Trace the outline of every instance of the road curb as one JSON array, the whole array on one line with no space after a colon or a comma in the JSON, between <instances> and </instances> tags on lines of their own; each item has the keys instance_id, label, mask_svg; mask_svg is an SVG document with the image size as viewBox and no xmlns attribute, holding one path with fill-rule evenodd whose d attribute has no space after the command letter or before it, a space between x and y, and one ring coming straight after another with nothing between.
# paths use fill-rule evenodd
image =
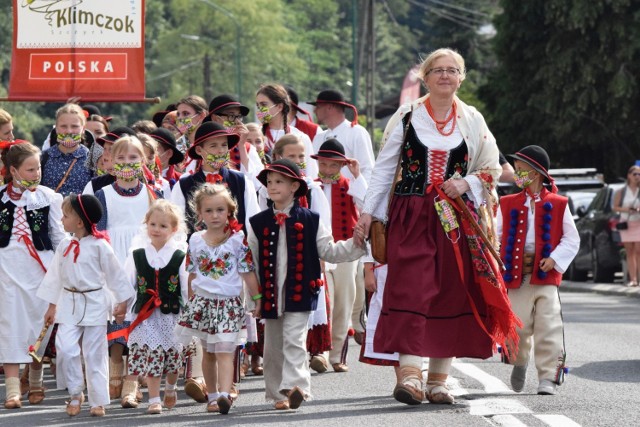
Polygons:
<instances>
[{"instance_id":1,"label":"road curb","mask_svg":"<svg viewBox=\"0 0 640 427\"><path fill-rule=\"evenodd\" d=\"M605 295L624 296L638 298L640 298L640 287L632 287L634 288L627 287L621 284L599 284L580 282L576 282L562 281L560 289L564 292L585 292L596 293Z\"/></svg>"}]
</instances>

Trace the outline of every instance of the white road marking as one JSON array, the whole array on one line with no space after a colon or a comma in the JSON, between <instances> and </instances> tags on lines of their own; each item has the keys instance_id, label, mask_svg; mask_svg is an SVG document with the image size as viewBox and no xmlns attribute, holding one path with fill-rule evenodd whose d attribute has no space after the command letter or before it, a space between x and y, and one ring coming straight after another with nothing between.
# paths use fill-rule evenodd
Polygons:
<instances>
[{"instance_id":1,"label":"white road marking","mask_svg":"<svg viewBox=\"0 0 640 427\"><path fill-rule=\"evenodd\" d=\"M487 420L500 427L527 427L526 425L513 415L505 414L503 415L496 415L492 417L487 417Z\"/></svg>"},{"instance_id":2,"label":"white road marking","mask_svg":"<svg viewBox=\"0 0 640 427\"><path fill-rule=\"evenodd\" d=\"M499 398L493 399L478 399L469 401L470 407L470 414L485 417L494 415L517 414L528 414L532 412L531 410L515 399Z\"/></svg>"},{"instance_id":3,"label":"white road marking","mask_svg":"<svg viewBox=\"0 0 640 427\"><path fill-rule=\"evenodd\" d=\"M563 415L543 414L535 414L534 416L542 421L546 424L552 427L580 427L582 426L569 418Z\"/></svg>"},{"instance_id":4,"label":"white road marking","mask_svg":"<svg viewBox=\"0 0 640 427\"><path fill-rule=\"evenodd\" d=\"M459 371L475 379L481 383L487 393L504 393L513 394L514 392L503 382L497 378L485 372L473 364L461 362L454 362L452 366Z\"/></svg>"}]
</instances>

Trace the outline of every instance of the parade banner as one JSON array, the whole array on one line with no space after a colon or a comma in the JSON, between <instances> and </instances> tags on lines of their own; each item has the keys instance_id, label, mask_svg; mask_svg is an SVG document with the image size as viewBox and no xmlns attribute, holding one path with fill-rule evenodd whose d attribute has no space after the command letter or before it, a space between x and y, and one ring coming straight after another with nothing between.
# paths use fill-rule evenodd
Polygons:
<instances>
[{"instance_id":1,"label":"parade banner","mask_svg":"<svg viewBox=\"0 0 640 427\"><path fill-rule=\"evenodd\" d=\"M141 101L145 95L144 48L144 0L13 0L14 30L9 99L17 101L65 101L71 97L80 97L84 101Z\"/></svg>"}]
</instances>

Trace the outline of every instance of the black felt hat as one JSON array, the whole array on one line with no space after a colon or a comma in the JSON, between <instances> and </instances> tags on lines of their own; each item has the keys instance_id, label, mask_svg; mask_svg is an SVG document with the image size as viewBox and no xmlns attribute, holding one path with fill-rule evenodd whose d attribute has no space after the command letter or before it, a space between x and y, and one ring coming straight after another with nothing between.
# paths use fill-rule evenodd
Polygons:
<instances>
[{"instance_id":1,"label":"black felt hat","mask_svg":"<svg viewBox=\"0 0 640 427\"><path fill-rule=\"evenodd\" d=\"M88 230L91 230L93 225L97 224L101 219L103 215L103 208L98 198L93 195L86 194L80 195L71 194L71 205L74 210L82 220Z\"/></svg>"},{"instance_id":2,"label":"black felt hat","mask_svg":"<svg viewBox=\"0 0 640 427\"><path fill-rule=\"evenodd\" d=\"M509 157L526 163L539 173L549 180L551 179L548 170L550 166L550 159L546 151L542 147L535 145L531 145L523 148L514 154L510 154Z\"/></svg>"},{"instance_id":3,"label":"black felt hat","mask_svg":"<svg viewBox=\"0 0 640 427\"><path fill-rule=\"evenodd\" d=\"M136 132L129 127L123 126L124 127L119 127L112 130L105 135L97 139L97 143L102 146L104 146L105 142L109 142L113 143L120 138L127 135L130 136L136 136Z\"/></svg>"},{"instance_id":4,"label":"black felt hat","mask_svg":"<svg viewBox=\"0 0 640 427\"><path fill-rule=\"evenodd\" d=\"M291 106L299 112L303 114L308 116L309 120L311 120L311 114L307 111L303 109L298 105L299 103L299 98L297 93L292 87L287 85L285 88L289 96L290 100Z\"/></svg>"},{"instance_id":5,"label":"black felt hat","mask_svg":"<svg viewBox=\"0 0 640 427\"><path fill-rule=\"evenodd\" d=\"M171 149L173 153L171 158L169 160L169 165L174 165L179 163L184 160L184 155L177 147L176 139L172 132L167 129L159 127L148 135L165 147Z\"/></svg>"},{"instance_id":6,"label":"black felt hat","mask_svg":"<svg viewBox=\"0 0 640 427\"><path fill-rule=\"evenodd\" d=\"M231 150L239 142L239 135L229 130L220 124L213 122L205 122L198 127L195 134L195 139L193 145L189 148L188 153L191 158L197 159L201 159L201 156L196 153L196 147L200 145L210 138L221 136L226 136L228 141L228 149Z\"/></svg>"},{"instance_id":7,"label":"black felt hat","mask_svg":"<svg viewBox=\"0 0 640 427\"><path fill-rule=\"evenodd\" d=\"M152 120L156 125L158 128L162 127L162 123L164 118L169 112L174 111L176 110L176 106L174 104L170 104L163 110L157 112L152 116Z\"/></svg>"},{"instance_id":8,"label":"black felt hat","mask_svg":"<svg viewBox=\"0 0 640 427\"><path fill-rule=\"evenodd\" d=\"M293 196L300 197L307 194L308 188L306 183L297 165L289 159L279 159L265 166L265 168L258 174L257 179L267 188L267 178L269 173L273 172L281 174L290 178L300 183L300 187Z\"/></svg>"},{"instance_id":9,"label":"black felt hat","mask_svg":"<svg viewBox=\"0 0 640 427\"><path fill-rule=\"evenodd\" d=\"M330 138L323 143L320 147L317 154L311 155L310 157L317 160L321 158L325 159L343 161L348 162L349 160L345 154L344 146L335 138Z\"/></svg>"},{"instance_id":10,"label":"black felt hat","mask_svg":"<svg viewBox=\"0 0 640 427\"><path fill-rule=\"evenodd\" d=\"M86 117L87 118L88 118L92 115L97 115L103 118L108 122L112 120L112 117L109 117L103 116L100 110L97 106L91 104L87 104L82 106L81 107Z\"/></svg>"},{"instance_id":11,"label":"black felt hat","mask_svg":"<svg viewBox=\"0 0 640 427\"><path fill-rule=\"evenodd\" d=\"M315 102L307 102L310 104L316 106L319 104L335 104L343 106L352 110L354 114L354 118L351 123L352 127L358 122L358 115L357 110L355 106L351 104L346 102L344 96L340 91L330 89L319 92Z\"/></svg>"},{"instance_id":12,"label":"black felt hat","mask_svg":"<svg viewBox=\"0 0 640 427\"><path fill-rule=\"evenodd\" d=\"M249 108L241 104L236 98L228 94L224 94L214 97L209 104L209 116L212 114L220 115L225 109L235 107L239 108L242 115L246 117L249 113Z\"/></svg>"}]
</instances>

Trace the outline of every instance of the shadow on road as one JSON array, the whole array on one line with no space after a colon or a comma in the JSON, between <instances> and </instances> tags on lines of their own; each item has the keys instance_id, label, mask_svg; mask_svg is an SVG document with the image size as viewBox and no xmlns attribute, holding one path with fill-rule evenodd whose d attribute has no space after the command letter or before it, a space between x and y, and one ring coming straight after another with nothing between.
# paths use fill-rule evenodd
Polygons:
<instances>
[{"instance_id":1,"label":"shadow on road","mask_svg":"<svg viewBox=\"0 0 640 427\"><path fill-rule=\"evenodd\" d=\"M602 361L587 363L579 367L570 369L570 375L574 375L579 377L596 381L607 382L636 383L640 383L640 360L614 360L612 361Z\"/></svg>"}]
</instances>

